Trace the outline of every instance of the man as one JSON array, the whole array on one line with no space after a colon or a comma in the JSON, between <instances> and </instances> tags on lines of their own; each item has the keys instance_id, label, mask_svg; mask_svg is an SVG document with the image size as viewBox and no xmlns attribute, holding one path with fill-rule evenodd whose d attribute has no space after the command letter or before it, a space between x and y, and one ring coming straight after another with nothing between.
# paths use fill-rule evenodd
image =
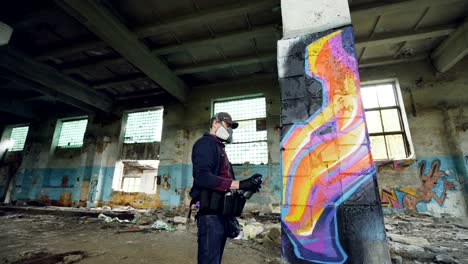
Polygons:
<instances>
[{"instance_id":1,"label":"man","mask_svg":"<svg viewBox=\"0 0 468 264\"><path fill-rule=\"evenodd\" d=\"M232 139L233 129L238 128L238 123L233 121L230 115L224 112L220 112L211 118L210 127L210 132L205 134L194 144L192 152L193 174L194 180L190 195L193 201L201 201L200 208L197 214L198 238L198 264L217 264L221 263L224 248L227 238L225 231L225 227L226 217L218 210L203 207L204 199L200 197L209 192L210 205L214 203L215 196L222 202L225 193L231 190L241 190L255 192L259 190L261 182L261 174L256 174L245 180L239 181L235 180L233 170L225 151L225 145L222 143L231 143Z\"/></svg>"}]
</instances>

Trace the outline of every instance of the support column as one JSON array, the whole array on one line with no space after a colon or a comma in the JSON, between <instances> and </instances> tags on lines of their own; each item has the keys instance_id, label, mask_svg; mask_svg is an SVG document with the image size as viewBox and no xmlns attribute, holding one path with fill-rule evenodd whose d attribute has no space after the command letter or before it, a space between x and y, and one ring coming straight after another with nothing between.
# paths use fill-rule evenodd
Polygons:
<instances>
[{"instance_id":1,"label":"support column","mask_svg":"<svg viewBox=\"0 0 468 264\"><path fill-rule=\"evenodd\" d=\"M369 141L360 94L360 82L354 44L354 38L347 0L282 0L282 7L284 38L278 42L278 71L281 90L281 120L282 124L281 153L281 167L283 178L282 203L282 244L283 258L290 263L391 263L385 233L382 210L380 204L376 179L377 171L370 152Z\"/></svg>"}]
</instances>

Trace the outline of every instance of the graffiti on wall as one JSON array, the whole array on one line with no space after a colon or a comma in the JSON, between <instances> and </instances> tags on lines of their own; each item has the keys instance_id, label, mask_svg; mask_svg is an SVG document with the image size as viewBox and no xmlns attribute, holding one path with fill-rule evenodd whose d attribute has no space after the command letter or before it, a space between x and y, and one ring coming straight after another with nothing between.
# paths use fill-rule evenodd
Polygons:
<instances>
[{"instance_id":1,"label":"graffiti on wall","mask_svg":"<svg viewBox=\"0 0 468 264\"><path fill-rule=\"evenodd\" d=\"M338 206L354 193L357 189L376 175L376 168L371 157L363 114L363 108L360 98L358 69L353 46L353 35L351 27L331 33L310 44L306 49L305 69L308 76L320 82L322 87L322 106L303 123L295 123L281 139L282 159L283 187L282 230L287 235L283 237L283 253L294 252L292 258L298 258L307 262L332 263L343 263L348 258L339 241L336 215Z\"/></svg>"},{"instance_id":2,"label":"graffiti on wall","mask_svg":"<svg viewBox=\"0 0 468 264\"><path fill-rule=\"evenodd\" d=\"M417 211L417 205L420 203L429 203L433 201L442 206L446 198L447 192L449 190L455 190L455 185L447 180L445 172L440 169L441 165L441 161L437 159L432 162L430 167L426 169L427 161L421 161L419 165L419 178L421 181L421 187L417 188L403 188L381 189L381 203L383 207L389 207L399 209L406 209L410 211Z\"/></svg>"}]
</instances>

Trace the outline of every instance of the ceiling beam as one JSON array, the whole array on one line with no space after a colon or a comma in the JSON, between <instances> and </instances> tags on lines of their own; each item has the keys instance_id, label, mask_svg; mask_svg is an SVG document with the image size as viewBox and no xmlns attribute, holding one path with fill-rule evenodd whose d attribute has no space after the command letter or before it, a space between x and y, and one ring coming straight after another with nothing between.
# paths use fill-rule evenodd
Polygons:
<instances>
[{"instance_id":1,"label":"ceiling beam","mask_svg":"<svg viewBox=\"0 0 468 264\"><path fill-rule=\"evenodd\" d=\"M53 99L82 110L87 113L94 113L100 109L95 106L90 105L67 95L55 88L50 88L42 85L33 81L29 80L14 73L3 70L0 69L0 77L4 78L8 78L14 86L20 86L26 89L33 90L45 95L39 97L34 98L40 99L52 98ZM29 98L23 101L32 101L33 98Z\"/></svg>"},{"instance_id":2,"label":"ceiling beam","mask_svg":"<svg viewBox=\"0 0 468 264\"><path fill-rule=\"evenodd\" d=\"M112 100L106 96L99 93L90 87L63 74L51 67L42 63L36 61L28 57L22 53L9 46L0 47L0 68L14 73L21 77L35 82L50 89L51 92L73 98L74 99L87 105L92 106L105 112L110 112L112 109ZM10 76L7 73L6 76L1 77L12 80Z\"/></svg>"},{"instance_id":3,"label":"ceiling beam","mask_svg":"<svg viewBox=\"0 0 468 264\"><path fill-rule=\"evenodd\" d=\"M409 10L419 10L422 8L430 6L434 7L442 5L449 5L458 2L462 2L465 0L409 0L405 1L393 1L389 2L377 1L367 4L351 7L350 8L352 20L354 20L359 17L364 18L377 16L391 13L406 12Z\"/></svg>"},{"instance_id":4,"label":"ceiling beam","mask_svg":"<svg viewBox=\"0 0 468 264\"><path fill-rule=\"evenodd\" d=\"M364 60L363 61L359 63L359 68L366 68L380 66L395 64L409 62L417 61L426 59L428 56L425 54L419 54L414 56L405 58L395 58L391 56L392 57L382 57Z\"/></svg>"},{"instance_id":5,"label":"ceiling beam","mask_svg":"<svg viewBox=\"0 0 468 264\"><path fill-rule=\"evenodd\" d=\"M258 86L267 83L269 84L274 83L278 83L278 77L276 73L260 73L256 74L253 74L245 77L241 77L233 79L228 79L216 81L215 83L201 84L193 87L192 92L195 92L201 89L219 88L220 86L227 87L235 87Z\"/></svg>"},{"instance_id":6,"label":"ceiling beam","mask_svg":"<svg viewBox=\"0 0 468 264\"><path fill-rule=\"evenodd\" d=\"M261 26L246 30L241 30L220 35L215 37L205 38L186 42L176 45L170 45L152 50L151 52L154 56L161 55L165 55L182 51L192 48L212 46L218 45L229 42L243 40L257 36L279 33L278 25L271 25ZM63 72L69 74L79 72L91 68L105 66L111 64L119 64L127 61L123 58L115 58L111 59L107 59L96 62L91 62L61 70Z\"/></svg>"},{"instance_id":7,"label":"ceiling beam","mask_svg":"<svg viewBox=\"0 0 468 264\"><path fill-rule=\"evenodd\" d=\"M142 76L138 77L132 77L127 79L114 81L104 81L101 83L93 85L93 88L98 89L103 89L116 86L130 85L136 82L141 81L146 81L151 80L147 77L145 76Z\"/></svg>"},{"instance_id":8,"label":"ceiling beam","mask_svg":"<svg viewBox=\"0 0 468 264\"><path fill-rule=\"evenodd\" d=\"M0 111L12 114L32 120L36 120L40 119L36 115L33 109L28 105L18 100L16 100L9 98L1 98L0 101Z\"/></svg>"},{"instance_id":9,"label":"ceiling beam","mask_svg":"<svg viewBox=\"0 0 468 264\"><path fill-rule=\"evenodd\" d=\"M183 27L189 25L206 23L208 21L224 20L228 17L240 16L255 10L262 10L268 8L272 8L280 5L280 0L269 0L245 1L244 2L225 5L221 5L220 7L204 10L188 15L174 18L158 24L142 26L133 31L140 37L146 37L159 34L162 32L166 32L178 27Z\"/></svg>"},{"instance_id":10,"label":"ceiling beam","mask_svg":"<svg viewBox=\"0 0 468 264\"><path fill-rule=\"evenodd\" d=\"M451 68L459 61L465 57L468 53L468 19L441 44L435 49L431 55L432 63L436 69L440 72L446 72Z\"/></svg>"},{"instance_id":11,"label":"ceiling beam","mask_svg":"<svg viewBox=\"0 0 468 264\"><path fill-rule=\"evenodd\" d=\"M254 27L250 29L244 30L240 30L219 35L215 37L211 37L207 38L194 40L185 42L177 45L164 46L153 50L152 53L156 55L165 55L182 51L192 48L212 46L218 45L229 42L244 40L258 36L279 33L277 34L281 34L278 28L278 25L272 24L274 25L269 25Z\"/></svg>"},{"instance_id":12,"label":"ceiling beam","mask_svg":"<svg viewBox=\"0 0 468 264\"><path fill-rule=\"evenodd\" d=\"M182 80L178 77L159 59L153 56L145 45L131 32L104 7L92 0L66 0L62 2L61 0L54 1L65 10L69 14L85 25L105 42L141 71L181 102L185 102L188 92L188 88Z\"/></svg>"},{"instance_id":13,"label":"ceiling beam","mask_svg":"<svg viewBox=\"0 0 468 264\"><path fill-rule=\"evenodd\" d=\"M179 75L189 74L199 72L203 72L213 70L229 68L230 67L246 65L256 63L267 61L276 61L276 52L270 52L272 53L260 54L261 55L248 56L226 60L205 63L192 65L185 67L177 68L173 71Z\"/></svg>"},{"instance_id":14,"label":"ceiling beam","mask_svg":"<svg viewBox=\"0 0 468 264\"><path fill-rule=\"evenodd\" d=\"M408 41L439 37L448 35L456 29L456 25L445 25L443 26L439 26L424 28L417 31L411 31L395 33L389 33L377 35L371 39L367 38L360 38L356 39L356 48L359 48ZM161 55L179 51L195 47L204 47L217 44L221 42L233 41L237 39L245 38L249 36L253 36L258 33L274 32L277 29L272 25L262 27L249 30L244 30L233 33L226 34L215 38L210 38L199 40L191 41L178 45L164 47L153 50L151 53ZM110 64L117 64L126 61L122 58L118 58L114 59L104 60L98 62L90 63L75 67L63 70L67 74L79 72L90 67L103 66ZM187 74L187 71L190 71L191 67L187 68L189 69L181 68L175 70L175 74ZM242 59L239 61L241 65L251 63ZM104 85L100 85L99 88L105 88L110 86L106 84ZM208 65L218 65L218 63L211 63ZM192 70L198 71L197 67ZM225 65L221 63L220 65Z\"/></svg>"},{"instance_id":15,"label":"ceiling beam","mask_svg":"<svg viewBox=\"0 0 468 264\"><path fill-rule=\"evenodd\" d=\"M85 63L81 65L62 69L61 70L63 73L68 74L79 73L80 71L87 70L92 68L96 68L103 67L109 65L121 64L127 61L124 58L120 57L118 58L106 59L98 61L88 62Z\"/></svg>"},{"instance_id":16,"label":"ceiling beam","mask_svg":"<svg viewBox=\"0 0 468 264\"><path fill-rule=\"evenodd\" d=\"M382 45L384 44L399 43L405 41L411 41L446 36L456 30L456 25L445 25L443 26L439 26L431 27L420 29L416 31L409 31L405 32L391 33L379 34L371 38L356 38L356 48L360 48L365 47Z\"/></svg>"},{"instance_id":17,"label":"ceiling beam","mask_svg":"<svg viewBox=\"0 0 468 264\"><path fill-rule=\"evenodd\" d=\"M145 37L150 36L147 34L161 34L160 30L166 31L177 27L189 25L203 21L222 19L231 16L241 15L249 11L259 10L274 6L275 4L279 6L280 2L279 0L263 0L261 1L245 1L242 3L238 3L221 7L209 9L186 16L176 17L161 24L141 26L132 30L140 37ZM46 52L36 57L37 60L43 61L48 60L54 57L59 57L74 53L81 52L95 48L101 48L109 46L105 42L98 40L91 40L85 42ZM59 1L55 2L60 5Z\"/></svg>"},{"instance_id":18,"label":"ceiling beam","mask_svg":"<svg viewBox=\"0 0 468 264\"><path fill-rule=\"evenodd\" d=\"M104 42L96 40L90 40L82 42L74 44L68 45L67 45L61 48L48 51L33 58L39 61L45 61L50 60L56 58L62 57L67 55L94 49L98 49L108 47L108 45Z\"/></svg>"}]
</instances>

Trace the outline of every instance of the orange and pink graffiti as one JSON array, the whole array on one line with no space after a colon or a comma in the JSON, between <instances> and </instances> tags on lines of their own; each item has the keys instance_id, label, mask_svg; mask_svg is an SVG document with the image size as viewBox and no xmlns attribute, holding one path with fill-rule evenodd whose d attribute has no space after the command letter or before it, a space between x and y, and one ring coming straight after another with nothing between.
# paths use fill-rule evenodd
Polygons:
<instances>
[{"instance_id":1,"label":"orange and pink graffiti","mask_svg":"<svg viewBox=\"0 0 468 264\"><path fill-rule=\"evenodd\" d=\"M320 82L322 86L322 106L304 122L294 124L281 140L282 158L281 170L283 174L282 213L282 229L288 239L287 244L292 246L295 257L313 263L342 263L346 261L347 256L339 241L336 215L338 206L350 197L357 189L376 175L376 169L371 155L364 117L364 112L360 96L360 84L356 59L353 44L353 33L350 26L322 37L306 47L305 69L308 76Z\"/></svg>"}]
</instances>

